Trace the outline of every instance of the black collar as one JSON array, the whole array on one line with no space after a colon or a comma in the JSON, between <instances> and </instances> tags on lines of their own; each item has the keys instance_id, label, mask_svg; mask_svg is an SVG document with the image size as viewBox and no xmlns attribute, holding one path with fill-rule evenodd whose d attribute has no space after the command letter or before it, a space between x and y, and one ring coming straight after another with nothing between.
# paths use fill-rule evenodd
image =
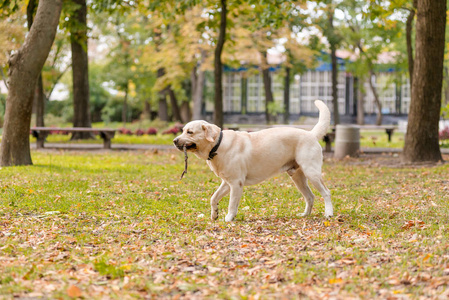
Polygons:
<instances>
[{"instance_id":1,"label":"black collar","mask_svg":"<svg viewBox=\"0 0 449 300\"><path fill-rule=\"evenodd\" d=\"M211 160L217 155L216 151L217 151L221 143L223 137L223 133L221 130L220 132L217 144L213 147L209 153L208 159L206 160Z\"/></svg>"}]
</instances>

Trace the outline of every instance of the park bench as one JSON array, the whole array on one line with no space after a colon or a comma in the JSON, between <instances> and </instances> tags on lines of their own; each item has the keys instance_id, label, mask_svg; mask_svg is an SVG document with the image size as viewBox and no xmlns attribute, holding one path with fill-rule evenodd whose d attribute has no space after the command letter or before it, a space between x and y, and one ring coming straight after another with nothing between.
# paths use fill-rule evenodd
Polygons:
<instances>
[{"instance_id":1,"label":"park bench","mask_svg":"<svg viewBox=\"0 0 449 300\"><path fill-rule=\"evenodd\" d=\"M82 127L66 128L44 127L32 127L31 132L32 136L36 138L36 149L44 148L44 143L47 136L53 133L65 132L69 133L80 132L89 132L93 134L98 134L103 140L103 145L105 149L111 149L111 140L115 135L116 129L104 128L92 128Z\"/></svg>"}]
</instances>

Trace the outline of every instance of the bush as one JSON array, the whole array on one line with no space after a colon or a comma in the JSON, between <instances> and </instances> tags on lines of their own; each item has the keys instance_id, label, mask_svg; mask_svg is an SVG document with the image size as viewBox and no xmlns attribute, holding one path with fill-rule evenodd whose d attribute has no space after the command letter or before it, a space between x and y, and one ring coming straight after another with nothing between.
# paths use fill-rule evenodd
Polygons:
<instances>
[{"instance_id":1,"label":"bush","mask_svg":"<svg viewBox=\"0 0 449 300\"><path fill-rule=\"evenodd\" d=\"M137 129L134 134L137 136L141 136L144 135L145 132L141 129Z\"/></svg>"},{"instance_id":2,"label":"bush","mask_svg":"<svg viewBox=\"0 0 449 300\"><path fill-rule=\"evenodd\" d=\"M163 131L163 134L173 134L175 135L181 132L183 127L183 124L178 123L176 124L171 128L167 129L168 130Z\"/></svg>"},{"instance_id":3,"label":"bush","mask_svg":"<svg viewBox=\"0 0 449 300\"><path fill-rule=\"evenodd\" d=\"M132 132L132 131L126 128L121 128L117 131L121 134L130 135L134 134Z\"/></svg>"},{"instance_id":4,"label":"bush","mask_svg":"<svg viewBox=\"0 0 449 300\"><path fill-rule=\"evenodd\" d=\"M148 135L156 135L158 131L156 128L150 127L150 129L149 127L145 133Z\"/></svg>"}]
</instances>

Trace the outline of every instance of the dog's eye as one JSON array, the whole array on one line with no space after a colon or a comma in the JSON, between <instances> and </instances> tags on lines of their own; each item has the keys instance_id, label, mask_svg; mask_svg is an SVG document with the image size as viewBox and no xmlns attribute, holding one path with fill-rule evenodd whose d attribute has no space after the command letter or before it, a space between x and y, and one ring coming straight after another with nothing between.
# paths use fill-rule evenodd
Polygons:
<instances>
[{"instance_id":1,"label":"dog's eye","mask_svg":"<svg viewBox=\"0 0 449 300\"><path fill-rule=\"evenodd\" d=\"M189 130L186 132L189 134L193 134L193 131Z\"/></svg>"}]
</instances>

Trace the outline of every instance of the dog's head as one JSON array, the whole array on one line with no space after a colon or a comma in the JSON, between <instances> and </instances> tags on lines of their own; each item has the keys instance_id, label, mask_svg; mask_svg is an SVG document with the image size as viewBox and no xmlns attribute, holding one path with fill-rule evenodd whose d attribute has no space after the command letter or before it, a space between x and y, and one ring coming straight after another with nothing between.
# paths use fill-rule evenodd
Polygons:
<instances>
[{"instance_id":1,"label":"dog's head","mask_svg":"<svg viewBox=\"0 0 449 300\"><path fill-rule=\"evenodd\" d=\"M201 152L208 152L212 149L215 144L215 142L220 133L220 129L218 126L209 123L205 121L200 120L198 121L193 121L186 124L183 128L182 134L177 137L173 140L174 145L181 151L183 151L184 145L188 151L195 152L201 155Z\"/></svg>"}]
</instances>

